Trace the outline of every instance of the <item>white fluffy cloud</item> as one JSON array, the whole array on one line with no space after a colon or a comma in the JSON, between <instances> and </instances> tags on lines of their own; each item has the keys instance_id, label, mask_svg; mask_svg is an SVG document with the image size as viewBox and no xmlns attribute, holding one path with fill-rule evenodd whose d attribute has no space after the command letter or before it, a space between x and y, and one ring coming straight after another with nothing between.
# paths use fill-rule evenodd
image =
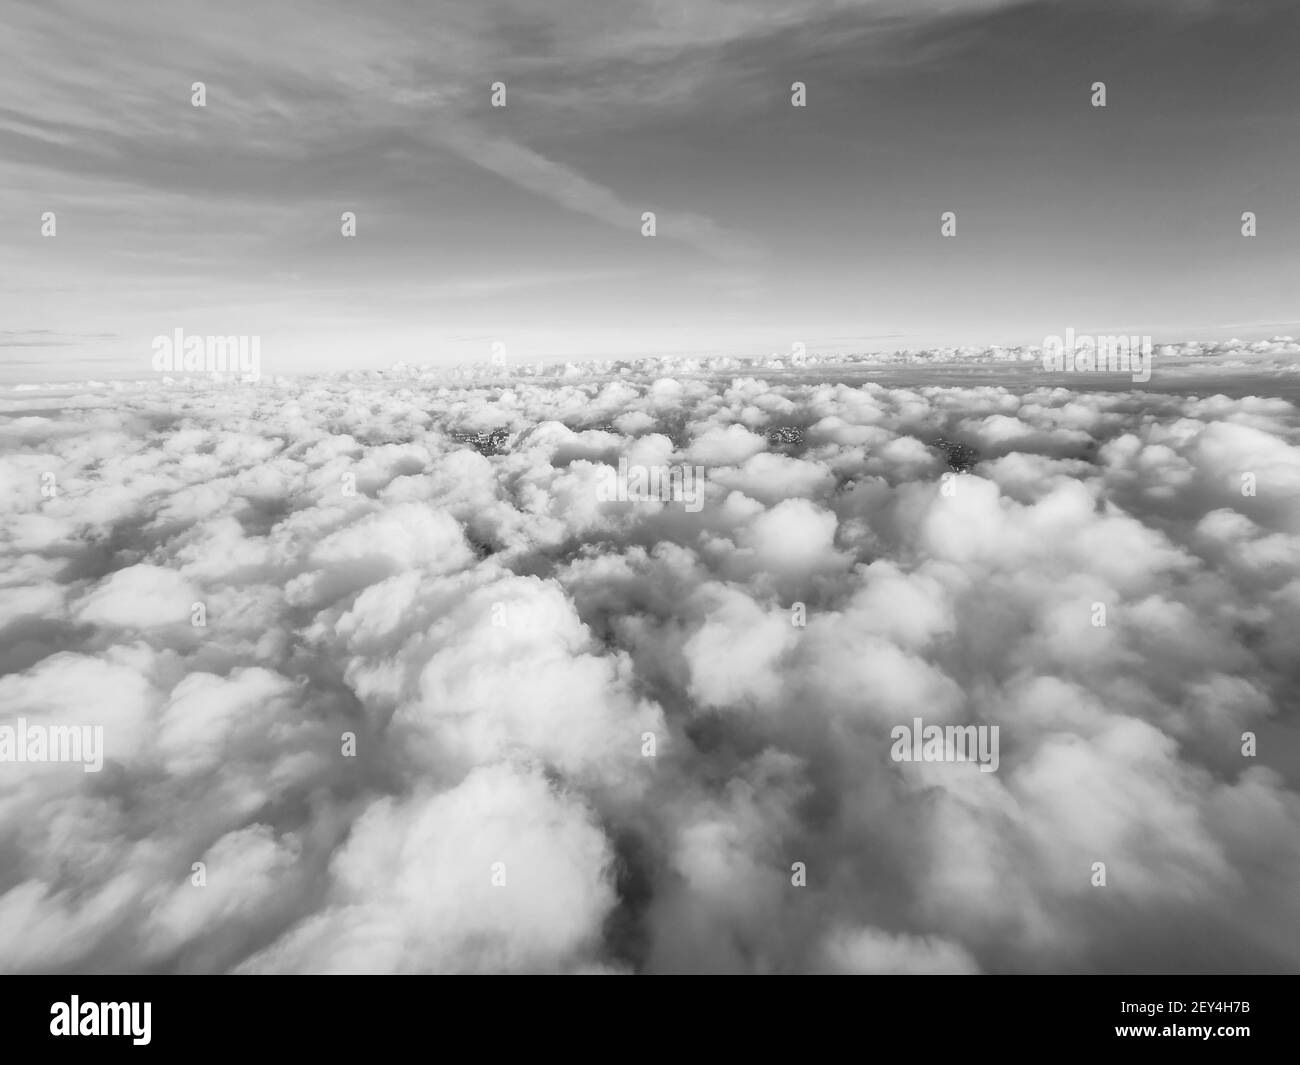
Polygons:
<instances>
[{"instance_id":1,"label":"white fluffy cloud","mask_svg":"<svg viewBox=\"0 0 1300 1065\"><path fill-rule=\"evenodd\" d=\"M436 384L420 372L239 385L122 387L107 398L72 389L10 398L1 433L0 726L102 726L105 766L0 761L0 971L716 971L967 972L1215 968L1224 935L1240 968L1291 971L1300 963L1300 763L1288 730L1297 695L1293 634L1300 621L1300 418L1284 398L1180 395L1171 370L1161 392L1073 391L1021 375L1013 387L816 380L813 360L799 371L729 377L723 363L616 367L618 374ZM891 730L919 718L931 723L999 727L999 769L891 760ZM632 467L704 467L699 502L607 498L600 487L622 458ZM1279 360L1290 345L1164 352L1166 360ZM976 449L972 466L952 471L939 438ZM963 352L957 358L1027 361L1024 353ZM465 439L501 429L499 451Z\"/></svg>"}]
</instances>

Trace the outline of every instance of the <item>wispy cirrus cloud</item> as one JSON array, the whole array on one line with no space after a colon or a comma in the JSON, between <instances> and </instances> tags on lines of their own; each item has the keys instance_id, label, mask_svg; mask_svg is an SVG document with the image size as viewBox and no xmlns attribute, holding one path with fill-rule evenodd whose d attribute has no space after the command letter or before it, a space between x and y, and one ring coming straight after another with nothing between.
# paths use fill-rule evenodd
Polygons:
<instances>
[{"instance_id":1,"label":"wispy cirrus cloud","mask_svg":"<svg viewBox=\"0 0 1300 1065\"><path fill-rule=\"evenodd\" d=\"M612 190L595 182L573 168L518 143L465 126L447 124L438 131L435 142L454 151L479 166L565 208L596 219L633 234L639 234L646 205L629 203ZM751 238L723 226L711 218L688 211L675 211L669 208L656 215L656 235L679 241L728 262L751 262L760 255L759 247Z\"/></svg>"}]
</instances>

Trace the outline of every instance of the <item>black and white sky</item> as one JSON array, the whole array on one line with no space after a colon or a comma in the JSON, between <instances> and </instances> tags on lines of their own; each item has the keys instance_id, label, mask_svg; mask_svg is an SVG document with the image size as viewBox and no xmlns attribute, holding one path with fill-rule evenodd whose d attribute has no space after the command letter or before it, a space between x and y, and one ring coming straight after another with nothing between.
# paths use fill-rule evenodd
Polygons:
<instances>
[{"instance_id":1,"label":"black and white sky","mask_svg":"<svg viewBox=\"0 0 1300 1065\"><path fill-rule=\"evenodd\" d=\"M665 0L430 2L6 2L0 12L0 355L6 380L147 375L152 337L173 332L258 335L272 372L482 360L498 341L517 359L789 350L888 350L942 345L1035 343L1066 328L1152 334L1159 341L1293 333L1300 318L1300 203L1293 178L1300 160L1300 9L1287 0L1022 0ZM957 239L939 237L941 212L958 214ZM1259 237L1241 239L1241 212L1257 213ZM341 212L357 213L357 238L341 237ZM657 238L641 236L642 212L657 213ZM56 213L57 238L41 235L43 213ZM491 106L492 83L506 84L507 106ZM793 82L805 83L807 107L791 106ZM1091 106L1096 81L1106 83L1107 107ZM192 106L192 83L205 83L206 107Z\"/></svg>"},{"instance_id":2,"label":"black and white sky","mask_svg":"<svg viewBox=\"0 0 1300 1065\"><path fill-rule=\"evenodd\" d=\"M0 541L0 973L1194 973L1300 971L1300 330L1299 5L1268 0L964 0L416 2L0 2ZM190 377L153 366L154 337L259 338L257 373ZM1042 364L1033 348L1069 332L1152 337L1143 368ZM921 724L998 738L994 761L899 757L895 731L922 735ZM691 475L691 499L631 489L632 471ZM94 737L95 758L50 755L45 736Z\"/></svg>"}]
</instances>

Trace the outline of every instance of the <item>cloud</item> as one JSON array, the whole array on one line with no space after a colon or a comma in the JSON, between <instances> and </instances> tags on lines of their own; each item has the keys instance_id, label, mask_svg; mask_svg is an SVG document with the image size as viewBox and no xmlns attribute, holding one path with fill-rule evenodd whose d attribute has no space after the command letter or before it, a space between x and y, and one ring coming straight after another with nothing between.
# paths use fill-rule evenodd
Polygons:
<instances>
[{"instance_id":1,"label":"cloud","mask_svg":"<svg viewBox=\"0 0 1300 1065\"><path fill-rule=\"evenodd\" d=\"M447 123L439 126L435 142L456 152L477 165L567 209L596 219L641 239L644 212L653 209L656 214L656 235L681 242L727 262L751 263L760 253L754 240L726 229L710 218L689 211L677 210L668 205L630 203L612 190L593 181L576 170L523 145L459 125Z\"/></svg>"},{"instance_id":2,"label":"cloud","mask_svg":"<svg viewBox=\"0 0 1300 1065\"><path fill-rule=\"evenodd\" d=\"M249 972L390 972L557 971L577 964L597 939L601 922L614 901L609 844L580 802L555 793L541 774L498 767L477 768L457 786L437 795L417 794L402 804L380 799L360 814L348 842L335 856L330 866L338 900L242 967Z\"/></svg>"},{"instance_id":3,"label":"cloud","mask_svg":"<svg viewBox=\"0 0 1300 1065\"><path fill-rule=\"evenodd\" d=\"M1300 872L1300 767L1287 737L1297 689L1290 635L1300 618L1300 527L1295 510L1300 424L1284 398L1068 389L1015 374L970 385L829 383L815 374L628 366L623 372L455 381L414 370L243 384L152 382L99 394L76 388L18 394L0 462L5 644L0 689L6 724L103 727L104 769L35 761L0 763L0 968L5 971L314 972L1027 972L1129 969L1291 971L1300 959L1293 883ZM998 768L891 758L894 728L924 723L1000 730ZM704 503L603 500L597 488L622 459L647 466L704 465ZM976 449L970 468L951 478L938 436ZM472 437L500 427L506 444L480 450ZM768 436L780 426L804 428L802 443ZM41 493L43 470L56 470L59 493Z\"/></svg>"},{"instance_id":4,"label":"cloud","mask_svg":"<svg viewBox=\"0 0 1300 1065\"><path fill-rule=\"evenodd\" d=\"M78 619L91 624L124 628L145 628L189 622L191 604L198 598L195 588L173 569L143 564L138 564L114 572L73 608Z\"/></svg>"}]
</instances>

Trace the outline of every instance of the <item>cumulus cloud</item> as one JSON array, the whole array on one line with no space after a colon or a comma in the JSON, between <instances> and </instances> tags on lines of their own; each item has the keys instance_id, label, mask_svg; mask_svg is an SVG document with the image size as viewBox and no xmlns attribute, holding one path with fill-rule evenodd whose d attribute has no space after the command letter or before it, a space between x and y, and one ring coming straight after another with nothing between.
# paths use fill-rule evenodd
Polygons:
<instances>
[{"instance_id":1,"label":"cumulus cloud","mask_svg":"<svg viewBox=\"0 0 1300 1065\"><path fill-rule=\"evenodd\" d=\"M1285 397L1180 389L1172 369L1160 391L1065 386L1033 375L959 383L921 372L888 383L785 366L673 364L435 382L420 369L250 384L192 382L10 394L2 413L0 727L103 727L103 770L34 759L0 761L0 970L216 972L975 972L1191 969L1293 970L1300 962L1300 782L1291 711L1300 692L1292 640L1300 610L1300 418ZM894 730L916 723L999 731L997 771L952 761L898 760ZM628 469L702 471L697 509L668 489L641 499L602 492L623 459ZM1165 359L1273 358L1291 349L1270 344L1163 353Z\"/></svg>"}]
</instances>

